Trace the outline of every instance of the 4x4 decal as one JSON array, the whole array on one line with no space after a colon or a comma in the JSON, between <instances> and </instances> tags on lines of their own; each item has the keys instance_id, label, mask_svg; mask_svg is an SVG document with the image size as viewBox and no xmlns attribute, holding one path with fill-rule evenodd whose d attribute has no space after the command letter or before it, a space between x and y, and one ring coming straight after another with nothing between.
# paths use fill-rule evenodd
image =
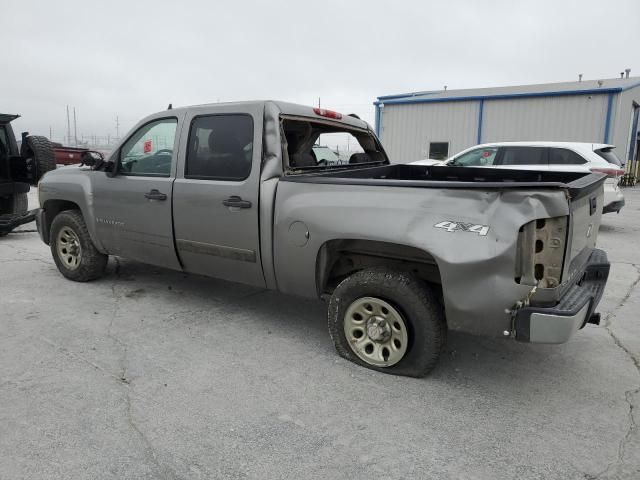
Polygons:
<instances>
[{"instance_id":1,"label":"4x4 decal","mask_svg":"<svg viewBox=\"0 0 640 480\"><path fill-rule=\"evenodd\" d=\"M436 228L440 228L444 229L449 232L462 231L476 233L481 236L485 236L488 234L490 227L486 225L449 221L442 221L433 226Z\"/></svg>"}]
</instances>

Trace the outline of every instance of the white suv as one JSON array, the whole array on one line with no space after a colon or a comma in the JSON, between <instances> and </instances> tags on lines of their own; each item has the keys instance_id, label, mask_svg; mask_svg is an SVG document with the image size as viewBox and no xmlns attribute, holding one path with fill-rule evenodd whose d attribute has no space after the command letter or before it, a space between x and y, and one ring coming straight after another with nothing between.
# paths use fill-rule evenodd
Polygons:
<instances>
[{"instance_id":1,"label":"white suv","mask_svg":"<svg viewBox=\"0 0 640 480\"><path fill-rule=\"evenodd\" d=\"M522 170L587 171L603 173L609 176L605 182L605 192L603 213L619 212L625 203L624 197L618 186L619 177L625 174L624 165L613 152L614 145L571 142L545 142L503 142L478 145L465 150L444 161L430 160L419 160L412 164L428 165L505 168Z\"/></svg>"}]
</instances>

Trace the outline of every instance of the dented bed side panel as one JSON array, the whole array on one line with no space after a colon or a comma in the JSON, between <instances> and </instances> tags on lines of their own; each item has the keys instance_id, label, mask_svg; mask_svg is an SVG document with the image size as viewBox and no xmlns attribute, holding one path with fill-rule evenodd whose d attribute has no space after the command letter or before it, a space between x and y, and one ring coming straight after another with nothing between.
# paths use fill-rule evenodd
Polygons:
<instances>
[{"instance_id":1,"label":"dented bed side panel","mask_svg":"<svg viewBox=\"0 0 640 480\"><path fill-rule=\"evenodd\" d=\"M414 247L426 252L434 258L440 271L448 328L479 334L501 335L512 327L510 310L518 299L526 298L532 286L515 283L518 231L522 225L539 218L569 216L569 203L564 189L533 190L484 190L399 188L390 186L371 187L358 185L309 184L292 182L280 182L276 198L274 234L274 261L279 289L287 293L313 297L317 295L316 274L316 258L323 244L331 240L358 239L393 243Z\"/></svg>"}]
</instances>

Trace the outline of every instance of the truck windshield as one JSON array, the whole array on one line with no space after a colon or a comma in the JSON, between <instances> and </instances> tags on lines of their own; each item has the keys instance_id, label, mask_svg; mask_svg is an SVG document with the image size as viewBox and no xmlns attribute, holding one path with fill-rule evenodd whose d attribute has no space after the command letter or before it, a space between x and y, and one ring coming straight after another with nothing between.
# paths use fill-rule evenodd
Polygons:
<instances>
[{"instance_id":1,"label":"truck windshield","mask_svg":"<svg viewBox=\"0 0 640 480\"><path fill-rule=\"evenodd\" d=\"M341 168L366 164L379 164L388 162L386 155L376 138L368 131L346 126L336 126L319 122L284 119L282 124L285 141L282 149L287 149L283 153L290 169L295 170Z\"/></svg>"},{"instance_id":2,"label":"truck windshield","mask_svg":"<svg viewBox=\"0 0 640 480\"><path fill-rule=\"evenodd\" d=\"M340 164L344 162L339 155L339 148L336 152L327 146L323 146L318 144L312 147L312 152L317 162L326 161L327 164Z\"/></svg>"}]
</instances>

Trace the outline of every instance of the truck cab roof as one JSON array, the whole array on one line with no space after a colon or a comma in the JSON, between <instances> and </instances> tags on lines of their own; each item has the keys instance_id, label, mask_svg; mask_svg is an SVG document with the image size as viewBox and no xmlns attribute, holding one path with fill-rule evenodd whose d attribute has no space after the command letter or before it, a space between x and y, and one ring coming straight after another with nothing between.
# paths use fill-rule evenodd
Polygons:
<instances>
[{"instance_id":1,"label":"truck cab roof","mask_svg":"<svg viewBox=\"0 0 640 480\"><path fill-rule=\"evenodd\" d=\"M268 100L253 100L249 101L224 102L201 104L173 108L170 110L176 113L201 109L206 110L216 107L225 107L227 108L235 106L263 106L267 104L272 104L279 110L282 115L300 117L315 118L321 120L328 120L364 130L372 130L370 126L367 122L353 116L318 107L314 107L282 101ZM153 118L166 114L169 110L164 110L151 115L146 118Z\"/></svg>"}]
</instances>

